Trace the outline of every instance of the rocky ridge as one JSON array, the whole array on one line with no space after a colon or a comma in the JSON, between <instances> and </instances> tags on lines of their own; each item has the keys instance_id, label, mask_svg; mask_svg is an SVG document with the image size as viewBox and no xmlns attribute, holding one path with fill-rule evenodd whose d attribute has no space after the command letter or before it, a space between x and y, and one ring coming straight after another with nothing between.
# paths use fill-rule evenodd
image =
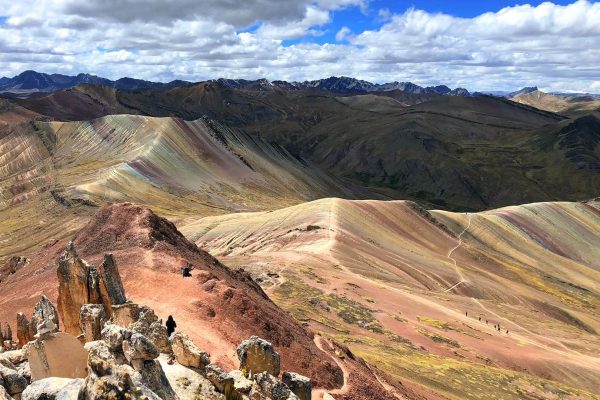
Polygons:
<instances>
[{"instance_id":1,"label":"rocky ridge","mask_svg":"<svg viewBox=\"0 0 600 400\"><path fill-rule=\"evenodd\" d=\"M287 371L284 375L286 383L278 379L280 357L271 344L257 337L252 337L238 347L241 368L227 373L211 362L209 354L199 349L185 333L177 332L168 337L166 328L151 308L127 301L121 284L109 297L91 296L82 288L111 286L105 282L121 282L115 261L105 263L100 279L87 279L87 286L80 285L82 281L71 279L74 275L65 275L64 265L78 266L74 272L94 272L90 264L78 257L71 241L61 256L57 272L62 290L69 290L70 296L62 296L58 312L60 320L74 322L74 308L79 307L78 332L82 332L78 337L59 330L57 309L45 296L41 297L29 322L23 313L19 313L18 342L7 337L0 358L0 398L30 400L65 399L159 399L174 400L182 398L231 399L257 399L270 398L280 400L311 399L311 379ZM87 300L93 302L81 305L77 294L88 295ZM194 377L193 381L182 376L183 370ZM113 305L117 293L124 302ZM93 273L83 278L98 278ZM110 308L110 319L104 310ZM171 371L179 366L179 373ZM63 323L66 329L74 328ZM112 260L108 254L105 259Z\"/></svg>"}]
</instances>

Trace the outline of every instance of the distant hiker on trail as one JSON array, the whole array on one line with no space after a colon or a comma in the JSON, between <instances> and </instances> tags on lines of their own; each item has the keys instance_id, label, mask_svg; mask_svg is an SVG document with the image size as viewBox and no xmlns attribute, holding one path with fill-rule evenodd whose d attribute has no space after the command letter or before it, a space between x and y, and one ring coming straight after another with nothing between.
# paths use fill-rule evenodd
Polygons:
<instances>
[{"instance_id":1,"label":"distant hiker on trail","mask_svg":"<svg viewBox=\"0 0 600 400\"><path fill-rule=\"evenodd\" d=\"M507 329L506 332L507 336L509 333L509 331Z\"/></svg>"},{"instance_id":2,"label":"distant hiker on trail","mask_svg":"<svg viewBox=\"0 0 600 400\"><path fill-rule=\"evenodd\" d=\"M481 321L481 317L478 317L478 320Z\"/></svg>"},{"instance_id":3,"label":"distant hiker on trail","mask_svg":"<svg viewBox=\"0 0 600 400\"><path fill-rule=\"evenodd\" d=\"M486 318L485 322L486 320L486 324L488 324L488 320Z\"/></svg>"},{"instance_id":4,"label":"distant hiker on trail","mask_svg":"<svg viewBox=\"0 0 600 400\"><path fill-rule=\"evenodd\" d=\"M465 316L468 316L468 312L465 312Z\"/></svg>"},{"instance_id":5,"label":"distant hiker on trail","mask_svg":"<svg viewBox=\"0 0 600 400\"><path fill-rule=\"evenodd\" d=\"M174 331L177 326L177 325L172 316L170 314L166 322L167 331L169 338Z\"/></svg>"}]
</instances>

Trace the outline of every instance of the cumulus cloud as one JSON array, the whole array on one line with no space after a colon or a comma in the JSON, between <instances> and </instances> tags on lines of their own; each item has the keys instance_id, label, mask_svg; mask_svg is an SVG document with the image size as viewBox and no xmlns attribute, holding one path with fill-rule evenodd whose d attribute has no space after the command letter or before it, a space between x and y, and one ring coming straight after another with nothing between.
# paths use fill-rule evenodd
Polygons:
<instances>
[{"instance_id":1,"label":"cumulus cloud","mask_svg":"<svg viewBox=\"0 0 600 400\"><path fill-rule=\"evenodd\" d=\"M66 73L86 72L113 78L128 76L165 81L175 79L200 80L221 77L260 78L298 80L313 79L334 75L346 75L374 81L410 80L420 84L444 84L478 90L511 89L534 84L548 90L598 91L598 66L600 62L600 3L580 0L566 6L546 2L537 6L521 5L483 14L473 18L461 18L412 8L400 13L382 9L369 14L380 26L376 29L357 32L350 22L336 32L334 44L310 41L331 30L334 13L343 8L357 7L366 14L370 3L366 0L246 0L242 6L235 0L86 0L34 0L30 2L0 0L0 50L1 75L11 76L25 69ZM289 39L306 39L292 45L286 44Z\"/></svg>"}]
</instances>

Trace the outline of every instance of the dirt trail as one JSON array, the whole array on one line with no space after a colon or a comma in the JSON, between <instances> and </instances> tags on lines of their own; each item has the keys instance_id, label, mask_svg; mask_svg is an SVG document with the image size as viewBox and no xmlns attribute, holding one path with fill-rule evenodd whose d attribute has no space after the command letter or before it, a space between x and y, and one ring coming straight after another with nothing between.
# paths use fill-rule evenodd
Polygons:
<instances>
[{"instance_id":1,"label":"dirt trail","mask_svg":"<svg viewBox=\"0 0 600 400\"><path fill-rule=\"evenodd\" d=\"M349 373L346 367L343 362L323 348L323 339L320 335L316 334L314 338L314 342L317 347L326 354L336 363L343 373L344 383L341 388L335 389L319 389L313 390L313 395L315 399L322 399L325 393L328 393L332 395L337 394L344 394L348 392L349 388L348 381L349 383Z\"/></svg>"},{"instance_id":2,"label":"dirt trail","mask_svg":"<svg viewBox=\"0 0 600 400\"><path fill-rule=\"evenodd\" d=\"M458 282L444 291L444 292L448 292L452 290L461 284L468 283L468 280L464 276L462 272L458 266L456 259L452 255L457 249L461 247L463 242L462 237L470 227L472 218L472 214L466 213L468 221L468 224L458 236L458 240L457 244L453 248L448 251L447 257L453 262L455 270L459 278L459 282Z\"/></svg>"}]
</instances>

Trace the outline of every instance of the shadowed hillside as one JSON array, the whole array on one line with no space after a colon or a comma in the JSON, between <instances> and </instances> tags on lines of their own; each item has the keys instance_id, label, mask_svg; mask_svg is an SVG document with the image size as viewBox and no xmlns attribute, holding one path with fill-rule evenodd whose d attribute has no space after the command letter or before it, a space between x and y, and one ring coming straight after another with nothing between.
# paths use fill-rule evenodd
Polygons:
<instances>
[{"instance_id":1,"label":"shadowed hillside","mask_svg":"<svg viewBox=\"0 0 600 400\"><path fill-rule=\"evenodd\" d=\"M548 133L562 129L568 118L501 98L485 96L473 97L445 96L430 93L412 93L395 90L365 94L345 95L313 89L284 90L276 86L266 88L244 85L237 87L218 81L167 89L135 92L85 85L39 97L12 100L23 107L59 120L81 120L116 113L126 113L195 120L204 116L284 148L292 154L311 161L339 178L394 199L413 199L435 207L457 210L479 210L506 205L549 200L582 200L597 195L596 175L588 169L579 168L578 158L566 155L558 141L546 143Z\"/></svg>"}]
</instances>

